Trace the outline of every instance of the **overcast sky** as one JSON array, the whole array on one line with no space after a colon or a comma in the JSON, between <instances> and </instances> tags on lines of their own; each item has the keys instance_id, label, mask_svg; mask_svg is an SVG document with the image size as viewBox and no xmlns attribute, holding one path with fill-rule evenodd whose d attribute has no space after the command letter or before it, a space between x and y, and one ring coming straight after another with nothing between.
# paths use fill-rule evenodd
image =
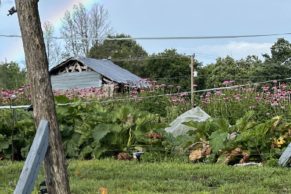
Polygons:
<instances>
[{"instance_id":1,"label":"overcast sky","mask_svg":"<svg viewBox=\"0 0 291 194\"><path fill-rule=\"evenodd\" d=\"M40 0L39 6L42 22L49 21L56 25L57 30L65 11L72 9L73 4L80 2L84 3L88 9L94 3L100 3L108 10L110 22L113 28L115 33L124 33L136 37L169 36L202 36L225 35L263 34L280 33L286 33L291 32L291 0L221 0L217 1L211 0L105 0ZM244 57L250 54L260 55L264 53L268 53L272 44L280 37L275 37L208 40L156 40L138 41L147 52L152 53L160 52L167 48L175 48L181 53L189 54L196 53L197 59L205 64L212 62L218 57L222 57L229 55L237 59ZM24 61L24 57L21 40L18 38L6 38L0 37L0 61L13 61L20 62ZM14 0L3 0L0 10L0 34L20 34L16 15L7 17L7 10L14 5ZM285 36L285 38L290 41L291 36Z\"/></svg>"}]
</instances>

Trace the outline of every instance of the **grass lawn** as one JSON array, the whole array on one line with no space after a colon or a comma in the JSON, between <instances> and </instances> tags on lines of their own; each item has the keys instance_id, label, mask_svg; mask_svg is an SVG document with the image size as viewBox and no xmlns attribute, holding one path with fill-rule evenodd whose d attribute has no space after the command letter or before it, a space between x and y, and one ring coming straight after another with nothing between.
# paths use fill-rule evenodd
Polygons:
<instances>
[{"instance_id":1,"label":"grass lawn","mask_svg":"<svg viewBox=\"0 0 291 194\"><path fill-rule=\"evenodd\" d=\"M108 193L120 194L129 193L133 194L154 193L170 193L174 194L199 193L233 193L237 194L242 193L291 193L291 171L286 168L256 167L234 167L219 165L181 163L175 162L147 163L132 161L98 160L81 161L69 161L70 182L72 193L77 194L83 194L87 193L94 194L99 193L99 188L104 187L108 189ZM12 193L15 186L22 167L23 163L17 162L0 161L0 194L7 194ZM36 183L38 185L43 178L43 173L41 173ZM34 193L38 193L35 189Z\"/></svg>"}]
</instances>

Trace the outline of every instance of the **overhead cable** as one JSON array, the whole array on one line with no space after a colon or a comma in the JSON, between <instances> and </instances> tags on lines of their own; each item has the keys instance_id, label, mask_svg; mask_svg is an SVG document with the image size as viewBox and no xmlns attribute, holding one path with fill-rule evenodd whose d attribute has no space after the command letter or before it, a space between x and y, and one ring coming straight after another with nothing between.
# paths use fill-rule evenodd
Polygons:
<instances>
[{"instance_id":1,"label":"overhead cable","mask_svg":"<svg viewBox=\"0 0 291 194\"><path fill-rule=\"evenodd\" d=\"M291 31L286 33L279 33L261 34L257 34L237 35L223 35L203 36L159 36L139 37L108 37L104 39L106 40L189 40L218 39L227 39L246 38L266 37L267 37L291 35ZM73 38L73 39L82 40L98 40L101 38L95 38L91 37L87 38L81 37L64 37L60 36L60 37L53 36L52 39L58 39L63 40ZM0 37L11 38L21 38L21 35L9 34L0 34Z\"/></svg>"}]
</instances>

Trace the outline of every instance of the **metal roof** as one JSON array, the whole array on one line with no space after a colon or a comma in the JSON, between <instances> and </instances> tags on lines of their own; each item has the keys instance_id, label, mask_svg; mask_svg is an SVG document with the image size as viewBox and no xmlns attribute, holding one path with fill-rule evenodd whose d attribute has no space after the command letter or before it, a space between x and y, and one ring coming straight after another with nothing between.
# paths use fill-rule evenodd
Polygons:
<instances>
[{"instance_id":1,"label":"metal roof","mask_svg":"<svg viewBox=\"0 0 291 194\"><path fill-rule=\"evenodd\" d=\"M50 70L50 74L55 72L60 68L65 66L71 62L73 61L77 61L87 66L96 72L113 81L119 83L127 84L136 86L141 87L145 87L149 84L146 84L141 78L125 69L122 68L111 61L106 59L97 59L82 57L73 57L68 59L60 64L54 67Z\"/></svg>"}]
</instances>

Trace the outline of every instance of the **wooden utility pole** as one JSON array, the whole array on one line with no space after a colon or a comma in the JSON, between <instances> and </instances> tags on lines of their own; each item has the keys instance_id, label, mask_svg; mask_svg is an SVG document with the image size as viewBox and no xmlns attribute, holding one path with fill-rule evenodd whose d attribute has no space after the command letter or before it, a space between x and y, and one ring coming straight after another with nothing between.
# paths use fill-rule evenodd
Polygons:
<instances>
[{"instance_id":1,"label":"wooden utility pole","mask_svg":"<svg viewBox=\"0 0 291 194\"><path fill-rule=\"evenodd\" d=\"M191 57L191 62L190 66L191 70L191 106L194 107L194 59L195 55L194 53Z\"/></svg>"},{"instance_id":2,"label":"wooden utility pole","mask_svg":"<svg viewBox=\"0 0 291 194\"><path fill-rule=\"evenodd\" d=\"M46 184L48 189L48 193L53 194L70 194L69 182L64 154L59 127L57 121L54 98L51 85L48 69L48 63L40 20L38 9L38 0L15 0L17 13L21 32L27 67L28 76L30 85L34 119L35 121L35 125L38 126L41 119L46 119L49 123L49 146L45 158L45 162Z\"/></svg>"}]
</instances>

